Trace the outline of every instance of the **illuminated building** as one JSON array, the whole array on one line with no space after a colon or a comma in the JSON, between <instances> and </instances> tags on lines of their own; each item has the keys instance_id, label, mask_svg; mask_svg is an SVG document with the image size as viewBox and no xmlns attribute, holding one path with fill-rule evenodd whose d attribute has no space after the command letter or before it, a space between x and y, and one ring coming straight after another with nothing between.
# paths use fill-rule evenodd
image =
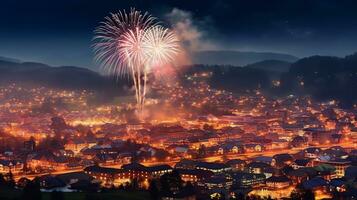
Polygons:
<instances>
[{"instance_id":1,"label":"illuminated building","mask_svg":"<svg viewBox=\"0 0 357 200\"><path fill-rule=\"evenodd\" d=\"M285 188L290 186L291 182L289 178L285 176L273 176L269 178L266 181L266 186L270 188L276 189L280 189Z\"/></svg>"},{"instance_id":2,"label":"illuminated building","mask_svg":"<svg viewBox=\"0 0 357 200\"><path fill-rule=\"evenodd\" d=\"M233 159L235 160L230 160L225 163L231 167L233 171L243 171L246 164L247 163L243 160L237 159Z\"/></svg>"},{"instance_id":3,"label":"illuminated building","mask_svg":"<svg viewBox=\"0 0 357 200\"><path fill-rule=\"evenodd\" d=\"M10 172L14 174L17 174L23 171L23 168L24 164L20 161L14 160L0 160L0 173L8 173Z\"/></svg>"},{"instance_id":4,"label":"illuminated building","mask_svg":"<svg viewBox=\"0 0 357 200\"><path fill-rule=\"evenodd\" d=\"M320 161L316 161L317 164L327 164L333 166L335 168L336 176L339 178L343 177L345 175L345 171L350 165L351 167L351 161L344 159L331 159L333 160Z\"/></svg>"},{"instance_id":5,"label":"illuminated building","mask_svg":"<svg viewBox=\"0 0 357 200\"><path fill-rule=\"evenodd\" d=\"M296 159L291 165L295 170L301 168L307 167L311 167L312 165L312 161L309 159Z\"/></svg>"},{"instance_id":6,"label":"illuminated building","mask_svg":"<svg viewBox=\"0 0 357 200\"><path fill-rule=\"evenodd\" d=\"M86 148L90 148L89 144L83 140L77 139L73 140L71 140L65 144L65 150L70 150L74 152L76 154L78 154L82 149Z\"/></svg>"},{"instance_id":7,"label":"illuminated building","mask_svg":"<svg viewBox=\"0 0 357 200\"><path fill-rule=\"evenodd\" d=\"M94 166L90 166L85 168L83 171L87 174L91 176L95 179L103 183L103 184L110 185L114 184L115 180L118 179L125 179L127 175L126 175L125 171L121 169L109 168L102 167L95 165Z\"/></svg>"},{"instance_id":8,"label":"illuminated building","mask_svg":"<svg viewBox=\"0 0 357 200\"><path fill-rule=\"evenodd\" d=\"M212 190L221 189L229 191L233 183L233 181L231 178L221 175L219 176L214 176L204 180L203 182L198 182L198 186L201 187L205 188L207 190Z\"/></svg>"},{"instance_id":9,"label":"illuminated building","mask_svg":"<svg viewBox=\"0 0 357 200\"><path fill-rule=\"evenodd\" d=\"M172 168L170 166L166 165L159 165L147 167L143 165L136 163L130 163L132 164L127 164L122 166L122 170L123 168L126 172L129 179L147 179L160 177L162 175L166 173L172 172Z\"/></svg>"},{"instance_id":10,"label":"illuminated building","mask_svg":"<svg viewBox=\"0 0 357 200\"><path fill-rule=\"evenodd\" d=\"M231 178L232 177L234 185L236 185L239 187L245 188L259 186L265 183L266 178L264 174L257 174L242 172L235 172L230 174Z\"/></svg>"},{"instance_id":11,"label":"illuminated building","mask_svg":"<svg viewBox=\"0 0 357 200\"><path fill-rule=\"evenodd\" d=\"M249 173L258 174L263 174L268 178L272 176L274 169L269 164L261 162L250 162L246 167L246 168Z\"/></svg>"},{"instance_id":12,"label":"illuminated building","mask_svg":"<svg viewBox=\"0 0 357 200\"><path fill-rule=\"evenodd\" d=\"M213 176L215 174L212 172L207 170L191 169L177 169L177 170L180 175L182 180L186 182L196 183L199 182L204 182L204 180L209 178Z\"/></svg>"},{"instance_id":13,"label":"illuminated building","mask_svg":"<svg viewBox=\"0 0 357 200\"><path fill-rule=\"evenodd\" d=\"M206 170L211 171L214 173L221 173L226 172L231 170L231 167L225 164L221 163L216 163L204 162L200 162L196 165L196 169Z\"/></svg>"}]
</instances>

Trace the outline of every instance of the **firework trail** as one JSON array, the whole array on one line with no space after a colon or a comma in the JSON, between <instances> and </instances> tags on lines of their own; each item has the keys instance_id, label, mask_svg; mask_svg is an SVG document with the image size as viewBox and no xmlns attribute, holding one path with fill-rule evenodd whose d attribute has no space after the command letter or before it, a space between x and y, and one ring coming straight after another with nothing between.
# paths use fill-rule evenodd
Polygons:
<instances>
[{"instance_id":1,"label":"firework trail","mask_svg":"<svg viewBox=\"0 0 357 200\"><path fill-rule=\"evenodd\" d=\"M157 25L154 18L150 15L146 13L143 14L135 9L131 9L130 13L120 12L106 17L104 22L95 30L94 45L95 60L100 63L102 67L105 71L118 77L126 75L130 76L134 84L138 110L141 111L145 103L146 85L148 74L152 68L172 61L174 56L178 50L178 41L175 35L170 30Z\"/></svg>"}]
</instances>

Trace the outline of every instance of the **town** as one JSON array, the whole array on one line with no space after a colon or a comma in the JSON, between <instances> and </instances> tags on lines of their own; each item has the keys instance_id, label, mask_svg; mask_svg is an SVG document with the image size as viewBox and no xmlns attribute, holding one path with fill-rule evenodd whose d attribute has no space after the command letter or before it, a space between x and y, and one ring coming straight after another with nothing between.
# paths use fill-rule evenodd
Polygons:
<instances>
[{"instance_id":1,"label":"town","mask_svg":"<svg viewBox=\"0 0 357 200\"><path fill-rule=\"evenodd\" d=\"M95 93L86 90L76 91L15 84L0 87L0 172L5 180L13 179L18 188L24 188L33 181L39 181L42 192L62 191L73 192L90 190L95 191L113 188L134 188L149 192L152 197L159 198L156 190L160 192L160 199L241 199L245 197L270 198L277 199L298 197L307 199L309 195L318 199L356 196L351 189L357 180L357 108L347 109L340 108L337 101L318 102L308 97L299 97L292 95L276 98L268 97L258 90L251 91L246 95L236 96L230 92L211 88L205 81L210 72L202 72L185 76L185 80L190 82L190 86L183 87L178 81L168 85L157 83L153 84L154 94L147 101L147 119L137 120L131 108L135 106L123 98L114 103L97 105L93 100Z\"/></svg>"}]
</instances>

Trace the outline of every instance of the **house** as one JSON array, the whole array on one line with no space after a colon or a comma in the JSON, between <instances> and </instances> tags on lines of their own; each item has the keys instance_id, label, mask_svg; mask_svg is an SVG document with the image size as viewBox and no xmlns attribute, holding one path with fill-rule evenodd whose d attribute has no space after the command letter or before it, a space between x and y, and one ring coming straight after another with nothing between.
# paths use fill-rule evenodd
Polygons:
<instances>
[{"instance_id":1,"label":"house","mask_svg":"<svg viewBox=\"0 0 357 200\"><path fill-rule=\"evenodd\" d=\"M57 156L55 155L51 152L46 151L42 151L34 154L27 159L27 167L33 169L33 170L42 169L47 169L51 170L55 168L58 169L66 169L67 165L69 162L69 161L68 157L61 156Z\"/></svg>"},{"instance_id":2,"label":"house","mask_svg":"<svg viewBox=\"0 0 357 200\"><path fill-rule=\"evenodd\" d=\"M274 169L272 166L266 163L260 162L250 162L246 167L246 171L250 173L257 174L263 174L268 178L273 175Z\"/></svg>"},{"instance_id":3,"label":"house","mask_svg":"<svg viewBox=\"0 0 357 200\"><path fill-rule=\"evenodd\" d=\"M342 147L332 147L328 149L322 151L321 155L323 156L327 156L331 158L332 159L346 159L348 157L348 153L346 152L345 151Z\"/></svg>"},{"instance_id":4,"label":"house","mask_svg":"<svg viewBox=\"0 0 357 200\"><path fill-rule=\"evenodd\" d=\"M95 162L100 163L105 165L108 164L106 165L110 164L114 164L115 163L115 159L116 155L111 155L103 153L99 153L95 155L93 159Z\"/></svg>"},{"instance_id":5,"label":"house","mask_svg":"<svg viewBox=\"0 0 357 200\"><path fill-rule=\"evenodd\" d=\"M313 177L317 175L317 171L314 168L310 167L307 167L303 168L299 168L295 170L289 171L287 174L288 178L292 180L293 184L297 185L307 180L311 177Z\"/></svg>"},{"instance_id":6,"label":"house","mask_svg":"<svg viewBox=\"0 0 357 200\"><path fill-rule=\"evenodd\" d=\"M202 182L207 179L213 176L215 174L212 172L207 170L193 169L178 169L176 170L180 175L182 180L186 182L190 182L194 184L195 184L198 182Z\"/></svg>"},{"instance_id":7,"label":"house","mask_svg":"<svg viewBox=\"0 0 357 200\"><path fill-rule=\"evenodd\" d=\"M85 140L81 139L73 139L75 140L71 140L66 143L64 147L66 151L67 150L70 150L74 152L76 154L78 154L82 149L86 148L90 148L88 143Z\"/></svg>"},{"instance_id":8,"label":"house","mask_svg":"<svg viewBox=\"0 0 357 200\"><path fill-rule=\"evenodd\" d=\"M230 166L233 171L240 171L244 170L244 168L246 164L247 163L243 160L239 159L232 159L234 160L230 160L226 162L226 165Z\"/></svg>"},{"instance_id":9,"label":"house","mask_svg":"<svg viewBox=\"0 0 357 200\"><path fill-rule=\"evenodd\" d=\"M229 175L231 176L233 180L233 184L241 188L243 188L254 187L259 186L265 182L266 178L264 174L257 174L242 172L234 172Z\"/></svg>"},{"instance_id":10,"label":"house","mask_svg":"<svg viewBox=\"0 0 357 200\"><path fill-rule=\"evenodd\" d=\"M57 189L65 187L67 185L64 182L57 178L51 175L45 175L43 176L35 178L39 181L40 185L40 187L46 190L53 190L57 188Z\"/></svg>"},{"instance_id":11,"label":"house","mask_svg":"<svg viewBox=\"0 0 357 200\"><path fill-rule=\"evenodd\" d=\"M178 169L195 169L197 165L200 162L192 160L183 159L181 160L177 163L176 162L175 168Z\"/></svg>"},{"instance_id":12,"label":"house","mask_svg":"<svg viewBox=\"0 0 357 200\"><path fill-rule=\"evenodd\" d=\"M132 179L149 179L151 175L151 174L145 166L138 163L131 163L129 164L124 165L120 168L122 169L126 172L127 176L127 178Z\"/></svg>"},{"instance_id":13,"label":"house","mask_svg":"<svg viewBox=\"0 0 357 200\"><path fill-rule=\"evenodd\" d=\"M327 164L319 164L319 165L314 167L314 168L317 172L317 175L323 178L328 181L337 177L336 172L336 168L334 166Z\"/></svg>"},{"instance_id":14,"label":"house","mask_svg":"<svg viewBox=\"0 0 357 200\"><path fill-rule=\"evenodd\" d=\"M147 167L138 163L131 163L129 164L124 165L120 168L122 169L126 172L127 176L127 178L132 179L145 179L158 178L164 174L167 173L172 172L172 168L168 165L161 165L151 166Z\"/></svg>"},{"instance_id":15,"label":"house","mask_svg":"<svg viewBox=\"0 0 357 200\"><path fill-rule=\"evenodd\" d=\"M314 147L310 147L310 148L305 149L304 152L306 158L317 158L321 153L323 151L319 148Z\"/></svg>"},{"instance_id":16,"label":"house","mask_svg":"<svg viewBox=\"0 0 357 200\"><path fill-rule=\"evenodd\" d=\"M249 153L250 152L262 152L264 148L261 144L245 144L244 147L244 151Z\"/></svg>"},{"instance_id":17,"label":"house","mask_svg":"<svg viewBox=\"0 0 357 200\"><path fill-rule=\"evenodd\" d=\"M289 178L285 176L272 176L266 180L266 186L273 189L279 189L286 188L290 186L291 182Z\"/></svg>"},{"instance_id":18,"label":"house","mask_svg":"<svg viewBox=\"0 0 357 200\"><path fill-rule=\"evenodd\" d=\"M24 163L18 160L0 160L0 173L8 173L10 172L14 174L17 174L23 171Z\"/></svg>"},{"instance_id":19,"label":"house","mask_svg":"<svg viewBox=\"0 0 357 200\"><path fill-rule=\"evenodd\" d=\"M311 179L306 181L302 182L302 185L303 189L307 190L311 190L315 193L319 193L317 192L323 193L327 193L328 189L328 182L324 179L321 177L315 177Z\"/></svg>"},{"instance_id":20,"label":"house","mask_svg":"<svg viewBox=\"0 0 357 200\"><path fill-rule=\"evenodd\" d=\"M72 173L67 173L58 175L55 177L59 179L63 182L69 185L70 185L79 181L92 181L94 178L88 174L84 172L70 172Z\"/></svg>"},{"instance_id":21,"label":"house","mask_svg":"<svg viewBox=\"0 0 357 200\"><path fill-rule=\"evenodd\" d=\"M242 153L244 152L244 148L241 144L229 143L224 143L226 144L222 144L215 147L215 153L218 154L222 154L220 155L224 154L229 153L235 154Z\"/></svg>"},{"instance_id":22,"label":"house","mask_svg":"<svg viewBox=\"0 0 357 200\"><path fill-rule=\"evenodd\" d=\"M285 153L281 154L277 154L273 156L272 166L279 168L283 168L285 166L289 165L293 162L294 158L289 154Z\"/></svg>"},{"instance_id":23,"label":"house","mask_svg":"<svg viewBox=\"0 0 357 200\"><path fill-rule=\"evenodd\" d=\"M231 169L231 167L229 165L221 163L209 162L200 162L196 165L196 169L206 170L211 171L214 173L221 173L232 170Z\"/></svg>"},{"instance_id":24,"label":"house","mask_svg":"<svg viewBox=\"0 0 357 200\"><path fill-rule=\"evenodd\" d=\"M317 159L316 164L327 164L333 166L336 170L336 176L339 178L343 177L345 175L345 171L350 165L351 167L351 161L350 161L346 159L335 158L337 159L323 160L318 160Z\"/></svg>"},{"instance_id":25,"label":"house","mask_svg":"<svg viewBox=\"0 0 357 200\"><path fill-rule=\"evenodd\" d=\"M151 178L158 178L162 176L163 174L172 172L173 168L168 165L164 165L166 164L163 165L159 165L147 167L147 171L152 174L151 175L150 179Z\"/></svg>"},{"instance_id":26,"label":"house","mask_svg":"<svg viewBox=\"0 0 357 200\"><path fill-rule=\"evenodd\" d=\"M221 189L229 191L229 190L233 184L233 180L230 178L223 175L215 175L217 176L213 176L207 179L202 182L198 182L198 186L201 187L205 188L205 190L208 190Z\"/></svg>"},{"instance_id":27,"label":"house","mask_svg":"<svg viewBox=\"0 0 357 200\"><path fill-rule=\"evenodd\" d=\"M116 179L125 179L126 176L127 178L127 175L124 170L120 169L112 168L101 167L97 165L93 165L93 166L86 167L83 171L98 181L105 185L112 185L114 184Z\"/></svg>"},{"instance_id":28,"label":"house","mask_svg":"<svg viewBox=\"0 0 357 200\"><path fill-rule=\"evenodd\" d=\"M309 159L297 159L291 164L291 168L292 166L295 170L301 168L308 167L312 167L312 161Z\"/></svg>"}]
</instances>

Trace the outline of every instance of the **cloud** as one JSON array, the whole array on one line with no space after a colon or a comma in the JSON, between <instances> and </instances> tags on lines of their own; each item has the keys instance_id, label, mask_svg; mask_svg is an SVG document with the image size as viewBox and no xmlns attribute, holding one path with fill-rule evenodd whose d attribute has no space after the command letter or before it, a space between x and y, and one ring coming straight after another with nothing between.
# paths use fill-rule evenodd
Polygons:
<instances>
[{"instance_id":1,"label":"cloud","mask_svg":"<svg viewBox=\"0 0 357 200\"><path fill-rule=\"evenodd\" d=\"M183 47L188 51L191 52L205 50L212 50L217 49L217 46L213 43L205 38L207 35L205 31L199 27L194 23L192 13L187 11L182 10L177 8L173 8L170 12L166 14L167 20L171 23L172 27L179 38L182 42Z\"/></svg>"}]
</instances>

